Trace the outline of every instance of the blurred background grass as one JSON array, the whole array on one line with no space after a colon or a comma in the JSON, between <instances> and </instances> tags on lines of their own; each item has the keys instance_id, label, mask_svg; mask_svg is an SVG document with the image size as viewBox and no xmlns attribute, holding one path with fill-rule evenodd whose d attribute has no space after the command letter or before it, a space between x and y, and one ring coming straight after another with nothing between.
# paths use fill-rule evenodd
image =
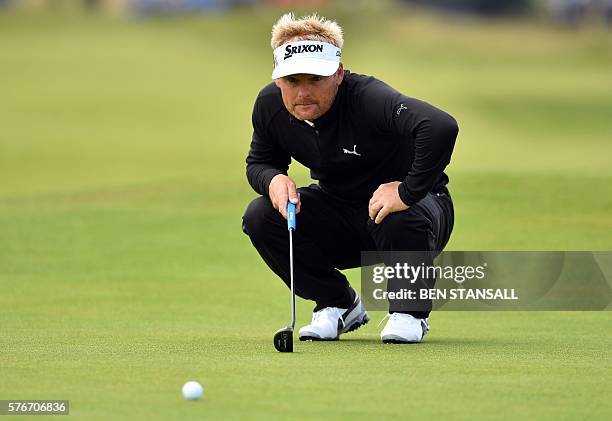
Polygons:
<instances>
[{"instance_id":1,"label":"blurred background grass","mask_svg":"<svg viewBox=\"0 0 612 421\"><path fill-rule=\"evenodd\" d=\"M291 402L291 409L312 417L379 414L373 403L386 402L385 415L404 413L412 404L405 399L406 382L423 385L421 415L449 417L464 410L470 417L499 418L499 403L513 417L558 419L609 413L609 357L608 313L576 314L436 314L430 348L399 350L380 349L375 326L366 326L343 344L305 348L299 363L278 359L271 351L269 334L285 320L287 291L261 262L240 228L241 213L255 195L246 182L244 159L249 148L251 107L259 89L271 81L270 27L286 8L248 7L203 13L142 14L86 13L74 3L19 2L0 11L0 290L0 361L2 398L54 397L73 400L76 416L105 419L118 406L115 419L198 416L194 408L180 407L167 397L177 395L181 382L200 373L211 391L205 414L212 417L286 416L288 408L274 403ZM431 102L458 118L461 131L449 171L456 210L456 225L449 250L608 250L612 248L612 33L600 20L560 27L540 13L488 18L366 1L355 7L339 1L317 9L345 28L344 64L350 71L375 75L406 94ZM323 385L308 367L331 373L341 366L347 379L368 379L369 389L356 390L352 409L336 403L336 392L344 385L337 379ZM297 368L301 377L297 389L283 388L273 380ZM389 370L406 366L406 354L415 355L407 378L392 377ZM307 170L294 163L290 172L302 185L309 182ZM306 321L312 305L299 300L298 323ZM483 374L497 386L473 388ZM445 390L446 410L438 402L438 391ZM356 286L359 272L347 271ZM235 292L242 300L236 309Z\"/></svg>"},{"instance_id":2,"label":"blurred background grass","mask_svg":"<svg viewBox=\"0 0 612 421\"><path fill-rule=\"evenodd\" d=\"M209 14L184 14L148 17L135 15L111 18L103 14L89 14L75 8L16 8L0 13L0 116L0 199L3 207L65 195L153 187L159 183L193 184L202 206L227 206L236 221L252 194L244 179L244 161L250 138L250 110L258 90L269 82L270 67L269 30L284 8L246 8ZM375 75L408 95L424 99L451 113L459 120L461 131L449 172L457 206L457 226L451 248L605 248L611 245L612 107L612 34L603 25L588 25L567 29L535 17L483 19L458 15L441 15L415 8L390 8L389 1L352 10L342 2L321 11L340 22L346 31L345 67L355 72ZM307 172L296 164L291 172L303 184L308 182Z\"/></svg>"}]
</instances>

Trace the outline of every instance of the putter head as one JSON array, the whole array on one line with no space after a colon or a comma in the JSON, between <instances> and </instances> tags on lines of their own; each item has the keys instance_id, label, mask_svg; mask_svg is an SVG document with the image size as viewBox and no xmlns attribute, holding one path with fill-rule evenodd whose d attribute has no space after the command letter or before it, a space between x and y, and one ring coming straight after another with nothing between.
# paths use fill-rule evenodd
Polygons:
<instances>
[{"instance_id":1,"label":"putter head","mask_svg":"<svg viewBox=\"0 0 612 421\"><path fill-rule=\"evenodd\" d=\"M293 328L289 326L277 331L274 336L274 345L275 349L279 352L293 352Z\"/></svg>"}]
</instances>

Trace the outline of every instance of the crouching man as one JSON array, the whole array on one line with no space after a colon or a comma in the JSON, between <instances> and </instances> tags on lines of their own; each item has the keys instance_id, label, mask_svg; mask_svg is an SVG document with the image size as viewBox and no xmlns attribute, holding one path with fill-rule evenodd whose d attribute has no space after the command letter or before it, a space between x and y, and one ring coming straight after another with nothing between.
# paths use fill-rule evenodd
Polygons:
<instances>
[{"instance_id":1,"label":"crouching man","mask_svg":"<svg viewBox=\"0 0 612 421\"><path fill-rule=\"evenodd\" d=\"M287 285L290 281L288 240L286 224L286 205L289 200L297 206L299 233L294 238L294 275L296 295L316 302L311 323L299 330L300 340L334 340L368 322L369 318L360 298L340 270L361 266L361 251L425 251L431 259L444 248L452 231L454 216L453 205L447 187L449 179L443 171L449 163L458 131L457 123L450 115L422 101L403 95L378 79L345 70L340 60L343 43L342 28L336 23L315 15L296 19L291 13L281 17L273 27L271 43L274 58L273 81L261 90L255 102L252 118L253 135L247 159L247 178L254 190L261 195L250 203L243 218L243 229L264 261ZM421 342L428 329L429 309L407 310L399 303L389 302L388 320L381 334L382 342L405 343ZM298 189L287 173L292 158L310 169L312 178L319 183Z\"/></svg>"}]
</instances>

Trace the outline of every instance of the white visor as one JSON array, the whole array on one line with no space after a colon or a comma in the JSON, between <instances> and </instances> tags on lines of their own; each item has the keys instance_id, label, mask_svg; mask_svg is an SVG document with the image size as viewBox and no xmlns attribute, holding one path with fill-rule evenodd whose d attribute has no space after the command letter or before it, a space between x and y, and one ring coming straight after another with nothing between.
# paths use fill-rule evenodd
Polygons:
<instances>
[{"instance_id":1,"label":"white visor","mask_svg":"<svg viewBox=\"0 0 612 421\"><path fill-rule=\"evenodd\" d=\"M335 73L339 66L341 54L341 50L335 46L331 44L323 42L305 40L307 41L300 41L290 42L279 47L274 50L274 62L275 66L272 75L272 79L276 79L282 77L294 74L310 74L324 76L329 76Z\"/></svg>"}]
</instances>

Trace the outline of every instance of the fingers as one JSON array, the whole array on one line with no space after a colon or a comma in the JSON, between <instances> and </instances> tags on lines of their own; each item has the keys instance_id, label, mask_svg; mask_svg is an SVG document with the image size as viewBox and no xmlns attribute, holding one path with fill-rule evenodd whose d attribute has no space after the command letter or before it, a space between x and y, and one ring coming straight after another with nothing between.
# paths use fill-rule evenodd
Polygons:
<instances>
[{"instance_id":1,"label":"fingers","mask_svg":"<svg viewBox=\"0 0 612 421\"><path fill-rule=\"evenodd\" d=\"M287 212L287 205L288 201L287 196L285 196L280 198L279 197L278 206L278 210L285 219L289 218L288 217Z\"/></svg>"},{"instance_id":2,"label":"fingers","mask_svg":"<svg viewBox=\"0 0 612 421\"><path fill-rule=\"evenodd\" d=\"M288 193L288 197L289 201L294 204L298 204L299 200L299 198L298 193L297 193L295 184L292 182L287 184Z\"/></svg>"},{"instance_id":3,"label":"fingers","mask_svg":"<svg viewBox=\"0 0 612 421\"><path fill-rule=\"evenodd\" d=\"M278 210L283 217L283 218L287 219L287 202L285 199L284 205L282 204L278 204L280 205L278 209Z\"/></svg>"},{"instance_id":4,"label":"fingers","mask_svg":"<svg viewBox=\"0 0 612 421\"><path fill-rule=\"evenodd\" d=\"M283 185L286 183L284 179L286 176L282 174L278 174L273 177L268 188L268 194L273 207L277 210L282 214L283 202L283 196L286 196L286 189ZM285 203L287 198L284 198Z\"/></svg>"},{"instance_id":5,"label":"fingers","mask_svg":"<svg viewBox=\"0 0 612 421\"><path fill-rule=\"evenodd\" d=\"M287 205L288 201L297 205L295 210L298 211L299 207L299 196L297 192L295 183L287 176L283 174L278 174L272 179L268 188L270 199L274 208L287 220Z\"/></svg>"},{"instance_id":6,"label":"fingers","mask_svg":"<svg viewBox=\"0 0 612 421\"><path fill-rule=\"evenodd\" d=\"M370 202L368 209L370 219L374 220L379 212L383 207L383 204L373 199Z\"/></svg>"},{"instance_id":7,"label":"fingers","mask_svg":"<svg viewBox=\"0 0 612 421\"><path fill-rule=\"evenodd\" d=\"M286 220L288 218L287 211L287 206L290 201L293 203L295 203L289 199L289 196L284 196L282 200L279 200L279 206L277 209L283 216ZM301 204L300 195L298 192L297 194L296 215L300 212L301 208Z\"/></svg>"},{"instance_id":8,"label":"fingers","mask_svg":"<svg viewBox=\"0 0 612 421\"><path fill-rule=\"evenodd\" d=\"M286 197L284 197L284 203L282 207L282 213L286 220L288 216L286 210L289 201L295 205L296 205L296 215L299 211L299 195L296 189L295 183L289 179L286 185Z\"/></svg>"},{"instance_id":9,"label":"fingers","mask_svg":"<svg viewBox=\"0 0 612 421\"><path fill-rule=\"evenodd\" d=\"M384 186L382 185L377 188L377 189L373 194L369 202L369 206L368 207L369 211L369 215L372 220L374 220L378 212L383 206L383 205L379 203L380 198L381 194L381 188Z\"/></svg>"},{"instance_id":10,"label":"fingers","mask_svg":"<svg viewBox=\"0 0 612 421\"><path fill-rule=\"evenodd\" d=\"M278 210L285 219L287 219L287 208L288 198L287 189L283 188L276 192L273 202L274 208Z\"/></svg>"},{"instance_id":11,"label":"fingers","mask_svg":"<svg viewBox=\"0 0 612 421\"><path fill-rule=\"evenodd\" d=\"M297 215L300 211L301 209L301 196L299 192L297 193L298 195L298 202L296 208L296 213Z\"/></svg>"},{"instance_id":12,"label":"fingers","mask_svg":"<svg viewBox=\"0 0 612 421\"><path fill-rule=\"evenodd\" d=\"M299 193L297 192L295 183L289 179L285 186L278 198L278 209L285 219L289 218L288 217L287 212L287 206L289 202L290 202L296 205L296 214L298 213L301 207L300 198Z\"/></svg>"},{"instance_id":13,"label":"fingers","mask_svg":"<svg viewBox=\"0 0 612 421\"><path fill-rule=\"evenodd\" d=\"M375 217L374 221L376 224L380 224L386 216L390 214L391 213L391 209L390 208L385 206L386 207L382 207Z\"/></svg>"}]
</instances>

